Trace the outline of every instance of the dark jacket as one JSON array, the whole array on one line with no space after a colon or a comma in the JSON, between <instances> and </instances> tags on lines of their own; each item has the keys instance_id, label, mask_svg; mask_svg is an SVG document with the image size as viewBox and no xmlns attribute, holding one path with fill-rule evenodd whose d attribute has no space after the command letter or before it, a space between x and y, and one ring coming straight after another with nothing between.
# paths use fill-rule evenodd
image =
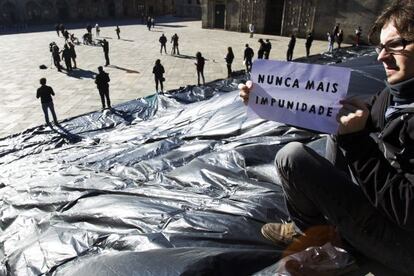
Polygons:
<instances>
[{"instance_id":1,"label":"dark jacket","mask_svg":"<svg viewBox=\"0 0 414 276\"><path fill-rule=\"evenodd\" d=\"M225 58L227 64L232 64L232 63L234 59L234 54L232 53L227 53L227 54Z\"/></svg>"},{"instance_id":2,"label":"dark jacket","mask_svg":"<svg viewBox=\"0 0 414 276\"><path fill-rule=\"evenodd\" d=\"M254 51L251 49L253 48L247 47L244 52L244 59L249 60L251 60L252 59L254 55Z\"/></svg>"},{"instance_id":3,"label":"dark jacket","mask_svg":"<svg viewBox=\"0 0 414 276\"><path fill-rule=\"evenodd\" d=\"M197 61L196 65L197 71L203 71L204 69L205 62L205 58L203 57L199 57L198 59L197 57Z\"/></svg>"},{"instance_id":4,"label":"dark jacket","mask_svg":"<svg viewBox=\"0 0 414 276\"><path fill-rule=\"evenodd\" d=\"M109 88L109 84L110 80L108 73L104 72L99 73L96 77L95 82L97 85L98 90L104 89L108 89Z\"/></svg>"},{"instance_id":5,"label":"dark jacket","mask_svg":"<svg viewBox=\"0 0 414 276\"><path fill-rule=\"evenodd\" d=\"M155 78L160 79L162 79L163 75L165 72L164 68L161 64L159 65L155 65L153 68L153 73L155 77Z\"/></svg>"},{"instance_id":6,"label":"dark jacket","mask_svg":"<svg viewBox=\"0 0 414 276\"><path fill-rule=\"evenodd\" d=\"M106 53L110 52L109 51L109 43L107 41L103 41L102 43L103 51Z\"/></svg>"},{"instance_id":7,"label":"dark jacket","mask_svg":"<svg viewBox=\"0 0 414 276\"><path fill-rule=\"evenodd\" d=\"M408 231L414 231L414 108L407 107L395 112L386 121L385 113L392 100L389 88L386 89L374 97L370 104L370 117L366 127L363 131L338 137L338 144L345 152L345 156L355 177L372 204L398 226ZM412 95L414 91L414 79L405 87Z\"/></svg>"},{"instance_id":8,"label":"dark jacket","mask_svg":"<svg viewBox=\"0 0 414 276\"><path fill-rule=\"evenodd\" d=\"M290 50L293 50L295 46L296 42L296 37L293 36L293 38L292 36L289 42L288 47Z\"/></svg>"},{"instance_id":9,"label":"dark jacket","mask_svg":"<svg viewBox=\"0 0 414 276\"><path fill-rule=\"evenodd\" d=\"M168 39L164 36L162 36L159 38L159 42L163 45L166 44L167 40Z\"/></svg>"},{"instance_id":10,"label":"dark jacket","mask_svg":"<svg viewBox=\"0 0 414 276\"><path fill-rule=\"evenodd\" d=\"M56 95L55 94L53 90L50 86L44 85L41 86L41 87L37 89L37 93L36 97L39 98L40 96L41 100L41 103L46 103L53 102L52 97L52 95Z\"/></svg>"}]
</instances>

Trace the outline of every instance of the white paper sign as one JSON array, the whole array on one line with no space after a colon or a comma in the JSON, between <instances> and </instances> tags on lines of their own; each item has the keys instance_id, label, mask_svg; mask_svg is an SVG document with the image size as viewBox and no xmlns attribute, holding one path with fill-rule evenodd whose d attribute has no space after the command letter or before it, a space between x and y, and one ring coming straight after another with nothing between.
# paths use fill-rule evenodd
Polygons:
<instances>
[{"instance_id":1,"label":"white paper sign","mask_svg":"<svg viewBox=\"0 0 414 276\"><path fill-rule=\"evenodd\" d=\"M337 132L338 124L336 117L341 106L338 101L345 98L348 88L351 70L347 68L291 62L274 61L264 60L256 60L253 64L252 76L253 88L249 96L248 111L248 116L258 116L261 118L321 132L333 134Z\"/></svg>"}]
</instances>

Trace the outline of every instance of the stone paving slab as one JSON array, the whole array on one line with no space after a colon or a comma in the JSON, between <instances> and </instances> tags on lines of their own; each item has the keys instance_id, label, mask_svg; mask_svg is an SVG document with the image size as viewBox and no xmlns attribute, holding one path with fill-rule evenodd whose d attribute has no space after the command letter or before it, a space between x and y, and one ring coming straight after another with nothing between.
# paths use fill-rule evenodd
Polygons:
<instances>
[{"instance_id":1,"label":"stone paving slab","mask_svg":"<svg viewBox=\"0 0 414 276\"><path fill-rule=\"evenodd\" d=\"M201 21L189 21L178 18L173 23L169 17L168 23L162 23L163 19L159 18L160 25L149 32L143 24L121 26L121 40L116 39L115 26L106 26L101 28L101 38L105 37L109 42L111 66L104 69L110 74L110 97L113 105L156 93L152 71L156 59L160 58L166 72L164 90L169 90L197 83L194 55L199 50L206 59L205 73L206 82L226 77L227 71L224 59L228 46L232 46L235 56L233 70L244 70L243 59L244 44L249 43L256 52L259 46L258 38L270 39L273 45L270 58L284 61L289 38L269 35L257 35L249 39L249 34L201 28ZM0 92L2 103L0 110L0 137L18 133L30 127L45 124L39 100L35 98L40 77L46 77L56 94L54 98L56 112L59 120L101 109L100 99L92 76L97 72L97 67L105 64L102 47L80 45L76 47L78 70L71 75L50 68L51 62L49 43L55 41L62 50L64 42L63 38L58 38L51 24L50 31L8 35L0 36ZM163 32L168 37L167 52L171 50L170 38L176 32L179 36L181 57L168 55L160 55L158 39ZM305 55L305 39L297 39L294 59ZM315 41L310 53L317 54L326 50L327 41ZM85 33L85 29L71 29L79 39ZM45 70L39 69L40 64L44 64L49 68Z\"/></svg>"}]
</instances>

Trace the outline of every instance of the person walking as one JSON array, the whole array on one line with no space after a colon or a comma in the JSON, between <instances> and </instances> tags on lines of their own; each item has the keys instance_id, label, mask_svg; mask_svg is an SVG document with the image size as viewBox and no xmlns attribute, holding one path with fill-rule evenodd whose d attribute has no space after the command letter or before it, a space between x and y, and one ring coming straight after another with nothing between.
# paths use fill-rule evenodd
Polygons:
<instances>
[{"instance_id":1,"label":"person walking","mask_svg":"<svg viewBox=\"0 0 414 276\"><path fill-rule=\"evenodd\" d=\"M291 38L288 45L287 56L287 61L291 61L293 57L294 48L296 43L296 38L294 34L293 35L292 33Z\"/></svg>"},{"instance_id":2,"label":"person walking","mask_svg":"<svg viewBox=\"0 0 414 276\"><path fill-rule=\"evenodd\" d=\"M118 25L117 25L115 30L117 35L118 39L120 39L120 33L121 31Z\"/></svg>"},{"instance_id":3,"label":"person walking","mask_svg":"<svg viewBox=\"0 0 414 276\"><path fill-rule=\"evenodd\" d=\"M64 61L66 66L66 70L69 72L72 71L72 66L71 62L72 56L71 52L68 46L68 44L65 44L64 47L64 49L62 53L62 58Z\"/></svg>"},{"instance_id":4,"label":"person walking","mask_svg":"<svg viewBox=\"0 0 414 276\"><path fill-rule=\"evenodd\" d=\"M250 38L254 38L253 37L255 31L255 27L253 23L250 23L248 27L250 35Z\"/></svg>"},{"instance_id":5,"label":"person walking","mask_svg":"<svg viewBox=\"0 0 414 276\"><path fill-rule=\"evenodd\" d=\"M98 69L99 72L96 77L95 82L97 86L101 100L102 106L102 110L106 109L105 100L106 97L107 108L111 108L111 104L109 94L109 85L110 79L108 74L104 71L102 66L99 66Z\"/></svg>"},{"instance_id":6,"label":"person walking","mask_svg":"<svg viewBox=\"0 0 414 276\"><path fill-rule=\"evenodd\" d=\"M269 39L266 39L265 45L264 58L265 59L269 59L271 48L272 50L272 45Z\"/></svg>"},{"instance_id":7,"label":"person walking","mask_svg":"<svg viewBox=\"0 0 414 276\"><path fill-rule=\"evenodd\" d=\"M105 60L106 61L105 66L106 66L110 65L109 54L109 44L107 40L105 39L103 39L102 44L101 43L104 52Z\"/></svg>"},{"instance_id":8,"label":"person walking","mask_svg":"<svg viewBox=\"0 0 414 276\"><path fill-rule=\"evenodd\" d=\"M205 58L203 57L202 56L201 52L197 52L196 55L196 64L195 62L197 72L198 84L199 87L200 85L200 76L202 77L203 85L205 85L204 68L205 62Z\"/></svg>"},{"instance_id":9,"label":"person walking","mask_svg":"<svg viewBox=\"0 0 414 276\"><path fill-rule=\"evenodd\" d=\"M75 69L77 68L76 57L77 57L75 49L75 46L73 42L69 42L68 45L69 45L69 49L71 54L71 58L74 66L72 67Z\"/></svg>"},{"instance_id":10,"label":"person walking","mask_svg":"<svg viewBox=\"0 0 414 276\"><path fill-rule=\"evenodd\" d=\"M172 54L175 55L177 51L178 56L179 54L180 56L178 45L179 45L178 42L179 38L177 34L176 33L172 36L171 41L172 44L173 42Z\"/></svg>"},{"instance_id":11,"label":"person walking","mask_svg":"<svg viewBox=\"0 0 414 276\"><path fill-rule=\"evenodd\" d=\"M45 79L47 78L41 78L40 81L41 87L37 89L36 98L40 98L41 100L41 104L45 119L46 123L46 124L50 125L50 124L48 112L49 109L51 113L55 124L58 124L58 120L55 112L54 107L52 96L56 95L51 87L46 85L47 80Z\"/></svg>"},{"instance_id":12,"label":"person walking","mask_svg":"<svg viewBox=\"0 0 414 276\"><path fill-rule=\"evenodd\" d=\"M164 49L165 54L167 54L166 47L167 39L165 35L164 36L164 32L159 39L160 44L161 44L160 52L162 55L162 50Z\"/></svg>"},{"instance_id":13,"label":"person walking","mask_svg":"<svg viewBox=\"0 0 414 276\"><path fill-rule=\"evenodd\" d=\"M314 39L313 36L313 32L309 32L307 36L305 44L306 52L306 57L309 57L310 53L310 49L312 45Z\"/></svg>"},{"instance_id":14,"label":"person walking","mask_svg":"<svg viewBox=\"0 0 414 276\"><path fill-rule=\"evenodd\" d=\"M258 52L258 59L263 59L264 54L265 52L266 46L264 41L262 40L264 39L259 39L258 41L260 44Z\"/></svg>"},{"instance_id":15,"label":"person walking","mask_svg":"<svg viewBox=\"0 0 414 276\"><path fill-rule=\"evenodd\" d=\"M226 56L225 58L227 69L228 74L227 77L230 78L231 78L232 72L232 63L234 59L234 54L232 48L233 47L228 47L228 51Z\"/></svg>"},{"instance_id":16,"label":"person walking","mask_svg":"<svg viewBox=\"0 0 414 276\"><path fill-rule=\"evenodd\" d=\"M244 57L244 62L246 67L246 71L247 73L251 72L252 65L252 61L254 54L254 53L253 49L249 47L249 44L245 44Z\"/></svg>"},{"instance_id":17,"label":"person walking","mask_svg":"<svg viewBox=\"0 0 414 276\"><path fill-rule=\"evenodd\" d=\"M157 59L153 68L154 80L155 80L156 92L158 92L159 83L160 85L161 91L159 92L163 92L163 83L165 80L165 79L163 75L165 72L164 68L161 64L161 63L160 59Z\"/></svg>"}]
</instances>

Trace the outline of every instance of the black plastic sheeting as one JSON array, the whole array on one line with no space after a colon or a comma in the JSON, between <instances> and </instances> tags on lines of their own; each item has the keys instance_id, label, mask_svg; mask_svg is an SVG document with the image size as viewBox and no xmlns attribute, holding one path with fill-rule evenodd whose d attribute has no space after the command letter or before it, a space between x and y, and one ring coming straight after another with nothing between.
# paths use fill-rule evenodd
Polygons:
<instances>
[{"instance_id":1,"label":"black plastic sheeting","mask_svg":"<svg viewBox=\"0 0 414 276\"><path fill-rule=\"evenodd\" d=\"M0 275L249 275L277 262L282 252L261 236L260 229L265 222L283 221L287 219L278 178L273 165L275 154L283 145L291 141L310 142L322 155L325 149L323 136L273 122L246 118L246 108L238 97L237 84L244 81L243 76L230 80L216 81L204 87L189 87L132 101L116 106L113 111L95 112L69 119L52 128L41 126L0 140L0 260ZM352 48L337 53L345 59L362 56L347 63L336 65L353 67L351 87L353 93L366 95L375 93L382 87L383 71L375 59L371 48L356 52ZM318 56L325 63L337 63L338 57Z\"/></svg>"}]
</instances>

